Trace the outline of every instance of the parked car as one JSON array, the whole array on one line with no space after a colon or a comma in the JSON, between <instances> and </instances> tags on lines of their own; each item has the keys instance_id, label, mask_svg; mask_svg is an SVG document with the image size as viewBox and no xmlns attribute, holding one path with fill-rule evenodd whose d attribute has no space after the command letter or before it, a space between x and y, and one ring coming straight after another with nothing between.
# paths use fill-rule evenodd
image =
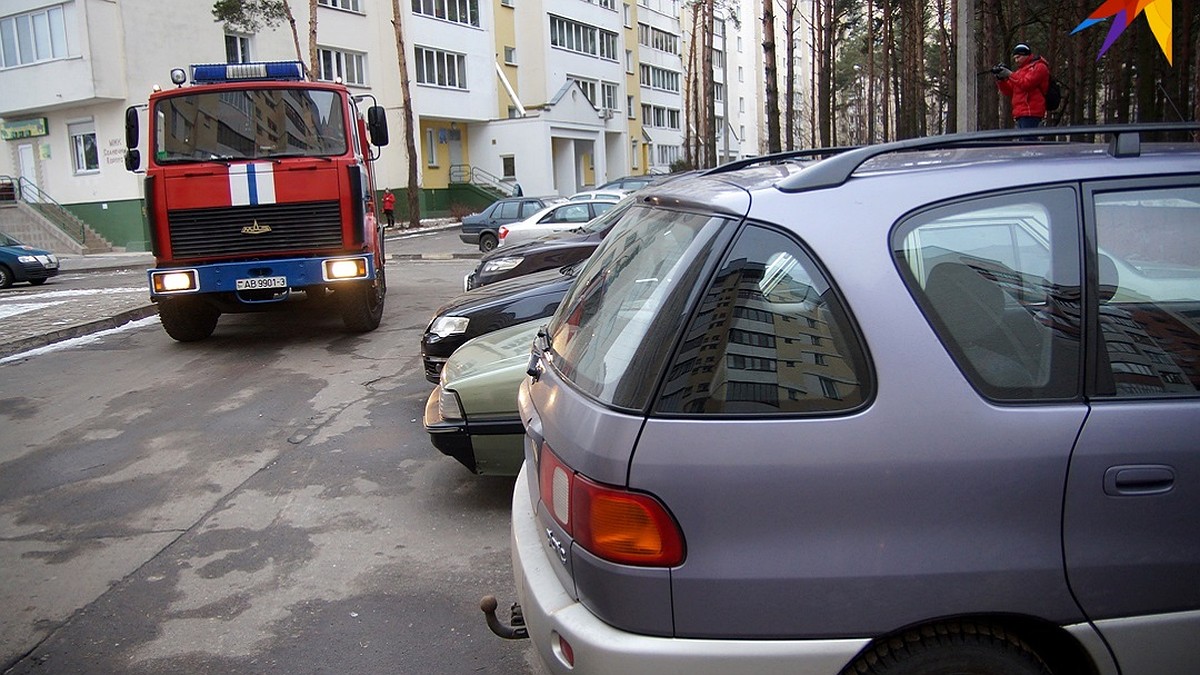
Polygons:
<instances>
[{"instance_id":1,"label":"parked car","mask_svg":"<svg viewBox=\"0 0 1200 675\"><path fill-rule=\"evenodd\" d=\"M460 240L468 244L475 244L484 252L490 251L498 245L499 237L498 233L501 226L527 218L536 212L552 204L564 202L565 198L558 196L544 197L512 197L498 200L479 213L466 216L462 219L461 226Z\"/></svg>"},{"instance_id":2,"label":"parked car","mask_svg":"<svg viewBox=\"0 0 1200 675\"><path fill-rule=\"evenodd\" d=\"M558 268L585 260L633 202L633 199L627 199L601 215L574 229L549 235L523 243L496 249L482 256L474 271L464 278L464 289L469 290L500 281L548 269Z\"/></svg>"},{"instance_id":3,"label":"parked car","mask_svg":"<svg viewBox=\"0 0 1200 675\"><path fill-rule=\"evenodd\" d=\"M44 284L48 279L57 275L59 271L59 259L54 253L26 245L9 235L0 232L0 288L8 288L15 282L27 282L34 286Z\"/></svg>"},{"instance_id":4,"label":"parked car","mask_svg":"<svg viewBox=\"0 0 1200 675\"><path fill-rule=\"evenodd\" d=\"M609 189L607 190L592 190L582 191L572 195L568 199L568 201L578 201L605 200L614 202L618 202L630 193L630 191L624 190Z\"/></svg>"},{"instance_id":5,"label":"parked car","mask_svg":"<svg viewBox=\"0 0 1200 675\"><path fill-rule=\"evenodd\" d=\"M499 230L499 247L508 247L534 240L545 236L578 228L613 208L619 200L610 200L606 198L573 201L552 205L526 219L503 226Z\"/></svg>"},{"instance_id":6,"label":"parked car","mask_svg":"<svg viewBox=\"0 0 1200 675\"><path fill-rule=\"evenodd\" d=\"M505 328L477 337L465 343L452 354L442 370L439 383L427 401L423 421L432 443L439 451L457 460L474 473L481 475L515 476L523 463L524 430L517 410L517 395L520 382L526 375L532 341L547 319L541 319Z\"/></svg>"},{"instance_id":7,"label":"parked car","mask_svg":"<svg viewBox=\"0 0 1200 675\"><path fill-rule=\"evenodd\" d=\"M596 189L600 190L622 190L628 192L636 191L653 183L662 176L648 175L637 175L633 176L628 176L616 179L603 184Z\"/></svg>"},{"instance_id":8,"label":"parked car","mask_svg":"<svg viewBox=\"0 0 1200 675\"><path fill-rule=\"evenodd\" d=\"M454 351L472 338L510 326L551 315L574 278L575 268L569 265L561 269L549 270L497 283L464 293L452 299L436 311L422 336L421 351L426 380L437 383L444 364Z\"/></svg>"},{"instance_id":9,"label":"parked car","mask_svg":"<svg viewBox=\"0 0 1200 675\"><path fill-rule=\"evenodd\" d=\"M808 168L738 164L647 190L584 265L535 347L518 399L526 434L526 460L513 496L512 549L520 614L541 660L552 673L971 673L975 675L1200 672L1200 379L1200 144L1149 142L1166 128L1187 139L1200 124L1054 128L1054 135L1079 142L1045 143L1042 130L1004 130L919 139L849 150Z\"/></svg>"}]
</instances>

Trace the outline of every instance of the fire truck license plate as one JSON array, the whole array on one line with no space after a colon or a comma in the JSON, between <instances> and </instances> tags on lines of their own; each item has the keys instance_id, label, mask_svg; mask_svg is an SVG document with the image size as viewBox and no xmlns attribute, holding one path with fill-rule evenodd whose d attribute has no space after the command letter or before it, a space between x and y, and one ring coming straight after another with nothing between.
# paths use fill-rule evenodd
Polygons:
<instances>
[{"instance_id":1,"label":"fire truck license plate","mask_svg":"<svg viewBox=\"0 0 1200 675\"><path fill-rule=\"evenodd\" d=\"M277 277L260 277L236 279L235 283L235 287L237 291L261 289L284 288L288 286L286 277L281 276Z\"/></svg>"}]
</instances>

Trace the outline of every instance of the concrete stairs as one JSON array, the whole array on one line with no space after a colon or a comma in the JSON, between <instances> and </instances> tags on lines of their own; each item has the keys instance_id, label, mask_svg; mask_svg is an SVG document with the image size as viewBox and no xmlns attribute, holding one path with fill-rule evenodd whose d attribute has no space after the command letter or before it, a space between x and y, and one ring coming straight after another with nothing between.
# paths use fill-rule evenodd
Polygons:
<instances>
[{"instance_id":1,"label":"concrete stairs","mask_svg":"<svg viewBox=\"0 0 1200 675\"><path fill-rule=\"evenodd\" d=\"M115 248L87 224L57 204L47 203L29 203L22 201L0 200L0 230L28 245L61 254L85 255L89 254L113 252Z\"/></svg>"}]
</instances>

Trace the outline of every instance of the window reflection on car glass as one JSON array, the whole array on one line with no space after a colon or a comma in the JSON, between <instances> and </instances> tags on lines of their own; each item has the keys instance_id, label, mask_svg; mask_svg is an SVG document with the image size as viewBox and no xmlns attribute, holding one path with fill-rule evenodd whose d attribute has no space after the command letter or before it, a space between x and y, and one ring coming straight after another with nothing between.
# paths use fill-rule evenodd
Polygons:
<instances>
[{"instance_id":1,"label":"window reflection on car glass","mask_svg":"<svg viewBox=\"0 0 1200 675\"><path fill-rule=\"evenodd\" d=\"M759 414L831 412L855 408L868 398L869 382L866 358L839 302L798 243L778 233L750 226L740 237L702 299L664 384L657 410L664 413Z\"/></svg>"},{"instance_id":2,"label":"window reflection on car glass","mask_svg":"<svg viewBox=\"0 0 1200 675\"><path fill-rule=\"evenodd\" d=\"M1078 392L1080 318L1078 222L1074 190L1064 188L1017 195L979 199L930 210L912 217L895 232L895 249L905 276L943 342L973 384L987 396L999 399L1066 398Z\"/></svg>"},{"instance_id":3,"label":"window reflection on car glass","mask_svg":"<svg viewBox=\"0 0 1200 675\"><path fill-rule=\"evenodd\" d=\"M1195 395L1200 388L1200 187L1181 187L1164 189L1100 193L1095 200L1100 286L1098 314L1107 366L1101 368L1100 394L1128 397Z\"/></svg>"},{"instance_id":4,"label":"window reflection on car glass","mask_svg":"<svg viewBox=\"0 0 1200 675\"><path fill-rule=\"evenodd\" d=\"M696 262L697 257L710 253L708 246L724 219L660 209L632 208L586 263L577 280L560 305L550 328L555 367L580 389L602 401L629 408L643 408L666 358L664 347L679 333L683 304L703 265Z\"/></svg>"}]
</instances>

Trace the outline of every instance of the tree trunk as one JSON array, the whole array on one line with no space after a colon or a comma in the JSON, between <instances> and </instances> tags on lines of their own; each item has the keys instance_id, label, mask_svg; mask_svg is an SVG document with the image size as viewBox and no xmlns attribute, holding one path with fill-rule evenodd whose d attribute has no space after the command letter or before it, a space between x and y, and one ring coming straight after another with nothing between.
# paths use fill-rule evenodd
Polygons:
<instances>
[{"instance_id":1,"label":"tree trunk","mask_svg":"<svg viewBox=\"0 0 1200 675\"><path fill-rule=\"evenodd\" d=\"M764 101L766 116L768 148L767 153L776 153L781 152L780 129L780 117L776 60L776 47L774 31L775 25L773 6L774 0L763 0L763 48L765 87Z\"/></svg>"},{"instance_id":2,"label":"tree trunk","mask_svg":"<svg viewBox=\"0 0 1200 675\"><path fill-rule=\"evenodd\" d=\"M795 86L795 25L796 0L785 0L785 10L787 14L785 18L785 32L787 36L785 78L785 118L784 145L787 151L794 150L796 137L795 130L796 107Z\"/></svg>"},{"instance_id":3,"label":"tree trunk","mask_svg":"<svg viewBox=\"0 0 1200 675\"><path fill-rule=\"evenodd\" d=\"M318 62L317 34L317 16L318 0L309 0L309 53L310 61L313 65L313 75L311 79L318 79L320 72L320 66Z\"/></svg>"},{"instance_id":4,"label":"tree trunk","mask_svg":"<svg viewBox=\"0 0 1200 675\"><path fill-rule=\"evenodd\" d=\"M295 18L290 5L285 3L288 21L293 39L297 60L304 64L305 61L298 36L298 31ZM310 62L306 68L306 73L309 79L315 79L313 76L317 64Z\"/></svg>"},{"instance_id":5,"label":"tree trunk","mask_svg":"<svg viewBox=\"0 0 1200 675\"><path fill-rule=\"evenodd\" d=\"M417 135L412 110L411 89L407 66L407 54L403 31L402 15L398 0L392 0L393 22L396 41L402 98L408 174L407 203L409 214L409 227L414 228L420 227L420 204L419 195L418 160L415 139Z\"/></svg>"}]
</instances>

